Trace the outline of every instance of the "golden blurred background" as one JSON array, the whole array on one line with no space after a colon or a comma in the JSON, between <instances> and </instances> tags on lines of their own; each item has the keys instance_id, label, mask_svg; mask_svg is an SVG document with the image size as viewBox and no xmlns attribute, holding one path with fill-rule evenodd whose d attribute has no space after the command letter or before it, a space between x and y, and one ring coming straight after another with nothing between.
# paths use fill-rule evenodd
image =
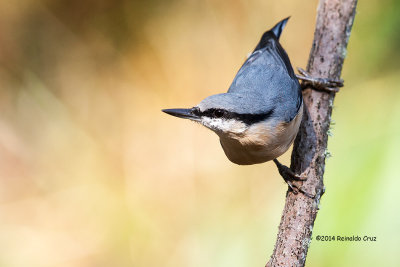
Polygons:
<instances>
[{"instance_id":1,"label":"golden blurred background","mask_svg":"<svg viewBox=\"0 0 400 267\"><path fill-rule=\"evenodd\" d=\"M117 0L22 0L16 1L0 0L0 267L41 266L264 266L273 249L287 188L272 163L250 166L236 166L226 159L216 135L201 126L162 114L161 108L191 107L208 95L225 92L248 53L254 48L262 33L284 17L292 16L280 40L295 66L305 67L311 46L318 1L212 0L157 0L139 1ZM329 151L333 156L327 160L325 180L326 190L312 235L367 235L378 237L375 242L312 242L306 266L396 266L400 239L399 191L400 111L400 2L393 0L360 1L344 67L343 76L346 85L336 97L333 118L335 122L329 142ZM290 151L280 159L288 165Z\"/></svg>"}]
</instances>

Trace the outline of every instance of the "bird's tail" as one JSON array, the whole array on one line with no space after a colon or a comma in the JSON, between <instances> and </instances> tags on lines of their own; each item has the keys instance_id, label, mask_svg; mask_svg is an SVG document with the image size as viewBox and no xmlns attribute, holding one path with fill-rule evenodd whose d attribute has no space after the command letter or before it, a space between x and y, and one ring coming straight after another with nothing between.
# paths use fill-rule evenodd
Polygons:
<instances>
[{"instance_id":1,"label":"bird's tail","mask_svg":"<svg viewBox=\"0 0 400 267\"><path fill-rule=\"evenodd\" d=\"M269 31L265 32L261 38L260 42L259 42L254 51L256 51L263 48L268 44L270 39L272 38L273 39L279 40L281 34L286 24L290 17L287 17L279 22L272 28Z\"/></svg>"},{"instance_id":2,"label":"bird's tail","mask_svg":"<svg viewBox=\"0 0 400 267\"><path fill-rule=\"evenodd\" d=\"M277 23L270 31L273 32L277 39L279 39L282 32L286 24L290 17L288 17L284 19Z\"/></svg>"}]
</instances>

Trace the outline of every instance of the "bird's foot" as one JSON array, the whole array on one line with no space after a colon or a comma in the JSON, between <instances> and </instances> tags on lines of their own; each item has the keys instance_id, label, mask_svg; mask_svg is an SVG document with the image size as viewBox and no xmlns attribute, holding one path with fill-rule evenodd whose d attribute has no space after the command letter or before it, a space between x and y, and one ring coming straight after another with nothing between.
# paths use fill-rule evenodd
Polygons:
<instances>
[{"instance_id":1,"label":"bird's foot","mask_svg":"<svg viewBox=\"0 0 400 267\"><path fill-rule=\"evenodd\" d=\"M343 87L343 83L345 82L341 79L319 78L312 77L308 72L303 69L298 67L298 70L301 75L295 74L298 79L303 81L302 86L303 91L306 88L310 87L317 90L321 91L332 92L336 93L339 91L339 87Z\"/></svg>"},{"instance_id":2,"label":"bird's foot","mask_svg":"<svg viewBox=\"0 0 400 267\"><path fill-rule=\"evenodd\" d=\"M301 193L310 198L316 197L306 192L300 187L293 183L293 181L303 181L307 180L307 177L302 175L298 175L293 172L290 168L286 166L281 164L277 159L273 160L277 167L280 174L289 187L293 192L295 194Z\"/></svg>"}]
</instances>

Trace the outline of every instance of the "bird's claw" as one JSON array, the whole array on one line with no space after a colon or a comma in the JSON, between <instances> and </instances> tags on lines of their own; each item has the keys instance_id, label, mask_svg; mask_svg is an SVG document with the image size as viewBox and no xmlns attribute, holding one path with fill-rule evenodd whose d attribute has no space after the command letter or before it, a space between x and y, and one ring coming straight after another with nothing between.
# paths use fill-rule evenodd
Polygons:
<instances>
[{"instance_id":1,"label":"bird's claw","mask_svg":"<svg viewBox=\"0 0 400 267\"><path fill-rule=\"evenodd\" d=\"M302 85L303 89L304 89L310 86L311 87L317 90L337 93L339 91L339 87L343 87L345 82L341 79L321 78L315 78L310 75L310 73L299 67L297 67L298 72L302 75L296 75L297 78L303 81Z\"/></svg>"},{"instance_id":2,"label":"bird's claw","mask_svg":"<svg viewBox=\"0 0 400 267\"><path fill-rule=\"evenodd\" d=\"M308 193L296 185L292 184L290 181L286 181L286 182L291 190L292 190L293 193L297 195L299 193L301 193L310 198L313 199L315 198L315 196Z\"/></svg>"},{"instance_id":3,"label":"bird's claw","mask_svg":"<svg viewBox=\"0 0 400 267\"><path fill-rule=\"evenodd\" d=\"M293 172L290 168L286 166L281 164L277 159L273 160L277 167L280 174L289 187L293 192L295 194L301 193L310 198L314 198L316 197L306 192L298 186L293 183L293 181L303 181L307 180L307 176L303 175L298 175Z\"/></svg>"}]
</instances>

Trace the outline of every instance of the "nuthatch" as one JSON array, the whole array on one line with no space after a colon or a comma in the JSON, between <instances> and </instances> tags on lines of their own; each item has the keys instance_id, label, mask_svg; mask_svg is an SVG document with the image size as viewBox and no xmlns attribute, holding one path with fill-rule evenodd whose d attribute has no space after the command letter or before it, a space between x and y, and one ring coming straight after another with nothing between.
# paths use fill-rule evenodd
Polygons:
<instances>
[{"instance_id":1,"label":"nuthatch","mask_svg":"<svg viewBox=\"0 0 400 267\"><path fill-rule=\"evenodd\" d=\"M164 109L163 112L181 118L189 119L199 123L212 130L219 136L222 147L229 160L240 165L256 164L274 160L281 174L292 189L294 189L291 180L305 178L294 174L288 167L280 164L276 159L288 150L297 135L303 114L303 106L302 89L299 83L298 78L317 83L323 81L309 77L296 76L294 72L287 54L279 42L279 37L289 18L287 18L276 24L273 28L262 35L261 39L254 50L237 73L227 93L218 94L207 97L196 106L189 109Z\"/></svg>"}]
</instances>

